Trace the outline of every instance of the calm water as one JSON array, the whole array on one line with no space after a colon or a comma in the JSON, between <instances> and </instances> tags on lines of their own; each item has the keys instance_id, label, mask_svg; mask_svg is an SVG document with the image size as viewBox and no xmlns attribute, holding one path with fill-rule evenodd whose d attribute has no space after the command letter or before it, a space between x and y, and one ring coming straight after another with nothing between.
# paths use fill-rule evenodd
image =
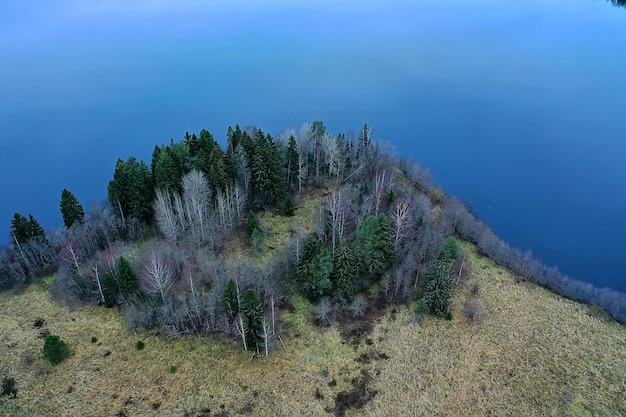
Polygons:
<instances>
[{"instance_id":1,"label":"calm water","mask_svg":"<svg viewBox=\"0 0 626 417\"><path fill-rule=\"evenodd\" d=\"M255 124L273 134L286 127L298 128L302 122L322 119L333 133L358 128L365 122L375 127L378 139L391 142L402 155L412 156L431 169L439 183L465 201L506 240L575 277L626 292L626 220L626 10L602 1L580 0L528 1L524 2L437 0L362 2L305 1L296 6L278 0L259 6L250 1L237 2L164 1L38 1L4 0L0 5L0 227L6 237L13 212L33 213L46 228L62 224L58 208L61 190L66 186L84 202L104 199L117 157L137 156L149 159L154 144L181 138L185 130L196 131L206 128L222 139L229 124Z\"/></svg>"}]
</instances>

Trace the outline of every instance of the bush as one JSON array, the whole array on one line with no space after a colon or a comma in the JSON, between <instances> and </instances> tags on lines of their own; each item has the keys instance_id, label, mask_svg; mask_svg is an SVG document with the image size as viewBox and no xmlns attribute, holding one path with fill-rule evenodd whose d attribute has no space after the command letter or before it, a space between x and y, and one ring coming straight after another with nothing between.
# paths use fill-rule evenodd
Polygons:
<instances>
[{"instance_id":1,"label":"bush","mask_svg":"<svg viewBox=\"0 0 626 417\"><path fill-rule=\"evenodd\" d=\"M327 326L331 324L334 320L335 310L330 299L327 297L323 297L317 305L314 306L313 313L314 318L315 322L321 325Z\"/></svg>"},{"instance_id":2,"label":"bush","mask_svg":"<svg viewBox=\"0 0 626 417\"><path fill-rule=\"evenodd\" d=\"M169 369L170 373L172 373L173 374L177 372L177 366L173 365L171 365Z\"/></svg>"},{"instance_id":3,"label":"bush","mask_svg":"<svg viewBox=\"0 0 626 417\"><path fill-rule=\"evenodd\" d=\"M4 377L2 381L2 391L0 394L0 396L7 396L11 398L16 398L17 396L17 391L18 391L16 387L15 379L11 377Z\"/></svg>"},{"instance_id":4,"label":"bush","mask_svg":"<svg viewBox=\"0 0 626 417\"><path fill-rule=\"evenodd\" d=\"M445 319L449 321L452 321L453 319L453 314L450 312L449 312L445 315Z\"/></svg>"},{"instance_id":5,"label":"bush","mask_svg":"<svg viewBox=\"0 0 626 417\"><path fill-rule=\"evenodd\" d=\"M260 227L258 219L256 215L253 211L250 211L247 220L246 229L246 233L251 237L255 229L259 229Z\"/></svg>"},{"instance_id":6,"label":"bush","mask_svg":"<svg viewBox=\"0 0 626 417\"><path fill-rule=\"evenodd\" d=\"M423 298L422 298L417 301L414 312L415 312L415 319L419 322L428 311L428 305L425 299Z\"/></svg>"},{"instance_id":7,"label":"bush","mask_svg":"<svg viewBox=\"0 0 626 417\"><path fill-rule=\"evenodd\" d=\"M295 207L293 199L291 197L287 197L284 203L283 208L283 212L285 216L293 216L295 213Z\"/></svg>"},{"instance_id":8,"label":"bush","mask_svg":"<svg viewBox=\"0 0 626 417\"><path fill-rule=\"evenodd\" d=\"M259 229L255 228L252 233L250 237L250 242L255 252L259 253L261 243L263 237Z\"/></svg>"},{"instance_id":9,"label":"bush","mask_svg":"<svg viewBox=\"0 0 626 417\"><path fill-rule=\"evenodd\" d=\"M367 307L367 300L362 294L358 294L350 305L350 310L353 317L355 318L364 317Z\"/></svg>"},{"instance_id":10,"label":"bush","mask_svg":"<svg viewBox=\"0 0 626 417\"><path fill-rule=\"evenodd\" d=\"M474 298L467 301L465 305L464 312L466 317L472 322L476 323L481 321L484 315L484 309L482 304L479 299Z\"/></svg>"},{"instance_id":11,"label":"bush","mask_svg":"<svg viewBox=\"0 0 626 417\"><path fill-rule=\"evenodd\" d=\"M96 338L95 336L91 338L91 343L93 344L97 343L98 340L97 337Z\"/></svg>"},{"instance_id":12,"label":"bush","mask_svg":"<svg viewBox=\"0 0 626 417\"><path fill-rule=\"evenodd\" d=\"M56 335L48 335L45 340L43 350L44 356L53 364L57 364L61 362L69 356L69 348L67 344Z\"/></svg>"},{"instance_id":13,"label":"bush","mask_svg":"<svg viewBox=\"0 0 626 417\"><path fill-rule=\"evenodd\" d=\"M136 349L139 350L143 350L145 347L145 343L142 341L137 341L136 344Z\"/></svg>"}]
</instances>

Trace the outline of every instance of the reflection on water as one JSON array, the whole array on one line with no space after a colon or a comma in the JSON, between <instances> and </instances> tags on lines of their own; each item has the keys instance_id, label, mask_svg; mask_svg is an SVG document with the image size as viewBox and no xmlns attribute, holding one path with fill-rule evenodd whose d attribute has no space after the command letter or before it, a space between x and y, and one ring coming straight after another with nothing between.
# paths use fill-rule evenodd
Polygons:
<instances>
[{"instance_id":1,"label":"reflection on water","mask_svg":"<svg viewBox=\"0 0 626 417\"><path fill-rule=\"evenodd\" d=\"M610 2L614 5L618 7L626 7L626 0L610 0Z\"/></svg>"}]
</instances>

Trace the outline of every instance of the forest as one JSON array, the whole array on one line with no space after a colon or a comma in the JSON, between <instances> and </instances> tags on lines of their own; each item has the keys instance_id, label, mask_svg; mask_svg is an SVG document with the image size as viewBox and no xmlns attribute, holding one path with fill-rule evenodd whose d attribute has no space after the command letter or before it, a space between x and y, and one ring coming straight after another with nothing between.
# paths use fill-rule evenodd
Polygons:
<instances>
[{"instance_id":1,"label":"forest","mask_svg":"<svg viewBox=\"0 0 626 417\"><path fill-rule=\"evenodd\" d=\"M599 306L617 320L626 323L626 295L607 288L601 289L571 278L503 241L463 203L437 186L429 171L413 160L405 160L374 138L374 131L366 124L356 132L333 135L319 120L295 130L286 130L274 137L255 127L228 128L223 147L207 129L154 147L150 163L131 157L118 160L107 188L107 200L84 207L70 190L62 190L59 207L66 227L45 232L33 215L16 213L11 221L10 244L0 252L0 288L8 288L48 279L51 293L69 303L88 303L122 310L128 326L171 338L189 334L211 334L238 339L243 349L267 356L279 341L278 317L297 294L314 304L312 321L321 326L362 317L370 310L397 304L411 303L417 319L427 313L453 320L448 301L458 282L471 272L458 241L473 242L481 253L526 280L566 297ZM313 213L311 222L293 221L308 203Z\"/></svg>"}]
</instances>

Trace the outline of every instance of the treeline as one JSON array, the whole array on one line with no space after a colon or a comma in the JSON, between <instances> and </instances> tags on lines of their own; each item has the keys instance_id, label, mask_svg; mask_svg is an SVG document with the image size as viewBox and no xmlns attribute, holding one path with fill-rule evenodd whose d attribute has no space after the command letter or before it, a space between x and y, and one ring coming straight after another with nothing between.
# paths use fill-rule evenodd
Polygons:
<instances>
[{"instance_id":1,"label":"treeline","mask_svg":"<svg viewBox=\"0 0 626 417\"><path fill-rule=\"evenodd\" d=\"M154 148L150 165L133 157L117 161L107 192L107 201L84 210L72 192L62 191L60 207L66 228L46 235L34 218L16 213L11 226L11 245L0 253L0 285L6 287L58 272L51 288L58 295L122 308L130 324L170 335L189 333L222 333L240 337L245 349L269 352L277 334L277 315L293 294L300 294L315 303L315 320L325 325L341 314L364 315L372 302L403 303L412 300L420 309L440 315L449 315L449 297L464 268L453 235L475 242L480 251L529 280L568 297L600 305L615 318L626 323L626 295L570 279L519 250L509 247L457 200L433 185L429 172L414 161L401 160L372 139L372 130L366 124L356 133L332 135L320 121L296 131L284 131L275 138L254 127L228 129L224 149L207 130ZM260 211L297 215L298 204L313 190L327 194L313 231L293 230L287 244L274 250L271 256L245 259L224 251L231 236L246 236L246 244L259 251L259 242L274 232L255 215Z\"/></svg>"}]
</instances>

